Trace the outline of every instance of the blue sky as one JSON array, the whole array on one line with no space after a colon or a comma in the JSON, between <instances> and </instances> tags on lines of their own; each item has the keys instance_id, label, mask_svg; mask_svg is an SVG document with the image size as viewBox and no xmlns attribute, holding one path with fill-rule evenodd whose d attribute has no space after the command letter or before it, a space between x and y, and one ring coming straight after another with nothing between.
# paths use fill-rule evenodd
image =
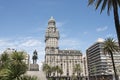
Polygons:
<instances>
[{"instance_id":1,"label":"blue sky","mask_svg":"<svg viewBox=\"0 0 120 80\"><path fill-rule=\"evenodd\" d=\"M105 10L100 16L100 11L99 9L95 11L94 6L89 6L88 8L88 0L0 0L0 50L1 54L6 48L13 48L27 51L32 56L32 52L36 49L38 51L39 55L39 61L43 61L45 52L44 54L45 42L44 44L45 36L45 31L47 28L47 24L50 17L53 16L55 19L57 24L57 28L58 28L60 32L60 36L59 45L60 49L74 49L81 50L85 55L85 50L95 42L99 38L106 38L110 36L116 39L116 35L112 11L111 12L110 16L107 15Z\"/></svg>"}]
</instances>

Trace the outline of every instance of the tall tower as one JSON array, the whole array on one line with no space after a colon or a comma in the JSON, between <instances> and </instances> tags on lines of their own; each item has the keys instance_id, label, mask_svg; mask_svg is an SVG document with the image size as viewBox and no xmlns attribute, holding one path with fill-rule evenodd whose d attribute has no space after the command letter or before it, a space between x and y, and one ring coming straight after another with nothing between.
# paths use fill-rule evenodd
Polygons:
<instances>
[{"instance_id":1,"label":"tall tower","mask_svg":"<svg viewBox=\"0 0 120 80\"><path fill-rule=\"evenodd\" d=\"M58 45L59 37L60 39L59 32L56 27L56 23L54 18L52 17L51 17L48 22L48 26L46 30L45 39L45 45L46 43L45 50L45 60L44 64L46 64L52 67L58 67L64 72L62 73L64 74L60 75L64 77L64 80L70 80L70 78L73 74L74 73L73 70L75 66L75 64L81 65L82 63L82 53L78 50L60 50ZM49 78L54 78L55 80L58 79L58 74L55 70L55 72L53 72L49 75L45 75ZM80 72L81 74L78 75L82 75L82 73ZM75 75L77 75L76 73Z\"/></svg>"},{"instance_id":2,"label":"tall tower","mask_svg":"<svg viewBox=\"0 0 120 80\"><path fill-rule=\"evenodd\" d=\"M52 17L51 17L48 22L48 25L45 36L45 45L46 43L45 52L47 54L58 54L58 48L59 50L58 44L59 36L59 32L56 27L56 23L54 18Z\"/></svg>"}]
</instances>

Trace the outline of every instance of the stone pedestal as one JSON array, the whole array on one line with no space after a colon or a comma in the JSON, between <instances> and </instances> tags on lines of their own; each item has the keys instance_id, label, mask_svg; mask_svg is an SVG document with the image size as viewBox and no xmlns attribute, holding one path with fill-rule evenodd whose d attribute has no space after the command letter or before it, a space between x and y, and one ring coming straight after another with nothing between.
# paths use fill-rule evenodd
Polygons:
<instances>
[{"instance_id":1,"label":"stone pedestal","mask_svg":"<svg viewBox=\"0 0 120 80\"><path fill-rule=\"evenodd\" d=\"M39 71L39 65L37 64L30 64L30 71Z\"/></svg>"}]
</instances>

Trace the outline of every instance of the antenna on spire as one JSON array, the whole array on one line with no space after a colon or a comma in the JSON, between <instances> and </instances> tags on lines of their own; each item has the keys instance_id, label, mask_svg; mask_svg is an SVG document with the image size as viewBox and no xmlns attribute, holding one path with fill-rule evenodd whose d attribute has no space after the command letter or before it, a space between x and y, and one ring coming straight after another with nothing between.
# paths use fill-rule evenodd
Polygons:
<instances>
[{"instance_id":1,"label":"antenna on spire","mask_svg":"<svg viewBox=\"0 0 120 80\"><path fill-rule=\"evenodd\" d=\"M54 19L52 15L50 19Z\"/></svg>"}]
</instances>

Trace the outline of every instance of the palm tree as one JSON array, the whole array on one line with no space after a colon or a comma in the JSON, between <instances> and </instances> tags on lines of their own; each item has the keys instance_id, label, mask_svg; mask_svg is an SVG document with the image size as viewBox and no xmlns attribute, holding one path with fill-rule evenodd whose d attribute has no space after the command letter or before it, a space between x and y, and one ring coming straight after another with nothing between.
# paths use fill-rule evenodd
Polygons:
<instances>
[{"instance_id":1,"label":"palm tree","mask_svg":"<svg viewBox=\"0 0 120 80\"><path fill-rule=\"evenodd\" d=\"M55 70L57 73L57 77L60 69L60 67L59 66L55 66Z\"/></svg>"},{"instance_id":2,"label":"palm tree","mask_svg":"<svg viewBox=\"0 0 120 80\"><path fill-rule=\"evenodd\" d=\"M24 75L22 76L21 76L17 79L15 80L38 80L37 77L33 76Z\"/></svg>"},{"instance_id":3,"label":"palm tree","mask_svg":"<svg viewBox=\"0 0 120 80\"><path fill-rule=\"evenodd\" d=\"M60 73L60 77L63 73L63 70L60 68L58 72Z\"/></svg>"},{"instance_id":4,"label":"palm tree","mask_svg":"<svg viewBox=\"0 0 120 80\"><path fill-rule=\"evenodd\" d=\"M15 62L22 63L25 58L25 56L24 52L18 52L16 51L12 53L11 56L12 60Z\"/></svg>"},{"instance_id":5,"label":"palm tree","mask_svg":"<svg viewBox=\"0 0 120 80\"><path fill-rule=\"evenodd\" d=\"M106 40L105 38L104 46L103 51L104 49L105 54L110 54L112 62L114 72L115 76L115 79L118 80L117 77L115 65L114 61L113 52L118 52L120 50L118 46L116 44L115 40L112 38L107 38Z\"/></svg>"},{"instance_id":6,"label":"palm tree","mask_svg":"<svg viewBox=\"0 0 120 80\"><path fill-rule=\"evenodd\" d=\"M10 55L9 55L6 53L4 53L2 54L0 59L1 59L2 64L5 64L0 71L0 80L13 80L18 79L21 75L25 73L27 69L27 66L23 61L25 58L24 52L18 52L16 51L14 52Z\"/></svg>"},{"instance_id":7,"label":"palm tree","mask_svg":"<svg viewBox=\"0 0 120 80\"><path fill-rule=\"evenodd\" d=\"M77 78L74 73L71 77L71 80L77 80Z\"/></svg>"},{"instance_id":8,"label":"palm tree","mask_svg":"<svg viewBox=\"0 0 120 80\"><path fill-rule=\"evenodd\" d=\"M12 80L17 79L23 74L27 71L27 66L24 61L23 63L23 61L25 58L24 52L18 52L16 51L12 53L11 56L11 61L7 69L7 76L8 80Z\"/></svg>"},{"instance_id":9,"label":"palm tree","mask_svg":"<svg viewBox=\"0 0 120 80\"><path fill-rule=\"evenodd\" d=\"M7 70L5 69L8 67L10 59L9 55L5 52L2 54L1 53L0 60L0 80L5 80L7 75L6 74Z\"/></svg>"},{"instance_id":10,"label":"palm tree","mask_svg":"<svg viewBox=\"0 0 120 80\"><path fill-rule=\"evenodd\" d=\"M63 70L60 68L58 72L60 74L60 80L64 80L63 79L61 76L63 74Z\"/></svg>"},{"instance_id":11,"label":"palm tree","mask_svg":"<svg viewBox=\"0 0 120 80\"><path fill-rule=\"evenodd\" d=\"M42 70L46 73L46 77L49 77L51 75L52 71L52 67L47 64L43 64L43 66Z\"/></svg>"},{"instance_id":12,"label":"palm tree","mask_svg":"<svg viewBox=\"0 0 120 80\"><path fill-rule=\"evenodd\" d=\"M114 21L117 34L118 41L119 43L119 48L120 46L120 24L119 20L118 9L120 6L120 0L89 0L89 4L88 5L96 4L95 5L95 7L97 10L101 3L102 5L101 4L101 9L100 13L102 13L102 12L106 7L107 5L107 12L109 16L111 8L113 8L114 17Z\"/></svg>"},{"instance_id":13,"label":"palm tree","mask_svg":"<svg viewBox=\"0 0 120 80\"><path fill-rule=\"evenodd\" d=\"M7 74L7 70L5 69L1 69L0 72L0 80L7 80L7 79L6 76L7 78L6 72Z\"/></svg>"},{"instance_id":14,"label":"palm tree","mask_svg":"<svg viewBox=\"0 0 120 80\"><path fill-rule=\"evenodd\" d=\"M9 60L9 55L8 54L4 52L1 56L0 59L2 62L7 62L5 61Z\"/></svg>"},{"instance_id":15,"label":"palm tree","mask_svg":"<svg viewBox=\"0 0 120 80\"><path fill-rule=\"evenodd\" d=\"M10 59L8 54L4 52L0 57L1 65L0 64L0 69L7 67L8 63L8 62Z\"/></svg>"},{"instance_id":16,"label":"palm tree","mask_svg":"<svg viewBox=\"0 0 120 80\"><path fill-rule=\"evenodd\" d=\"M56 67L55 65L55 70L57 73L57 78L59 73L60 75L60 77L63 73L63 72L61 68L57 65Z\"/></svg>"},{"instance_id":17,"label":"palm tree","mask_svg":"<svg viewBox=\"0 0 120 80\"><path fill-rule=\"evenodd\" d=\"M80 64L76 64L74 67L73 71L75 74L76 72L79 79L79 76L82 70L80 66Z\"/></svg>"}]
</instances>

